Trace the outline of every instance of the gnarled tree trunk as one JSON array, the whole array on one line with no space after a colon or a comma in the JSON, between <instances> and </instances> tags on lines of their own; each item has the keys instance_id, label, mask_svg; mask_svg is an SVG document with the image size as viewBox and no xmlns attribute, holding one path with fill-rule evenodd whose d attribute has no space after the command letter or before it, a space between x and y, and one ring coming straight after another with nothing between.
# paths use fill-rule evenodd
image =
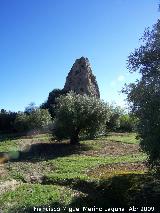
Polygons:
<instances>
[{"instance_id":1,"label":"gnarled tree trunk","mask_svg":"<svg viewBox=\"0 0 160 213\"><path fill-rule=\"evenodd\" d=\"M79 133L80 131L78 127L73 133L70 139L70 144L74 145L79 144Z\"/></svg>"}]
</instances>

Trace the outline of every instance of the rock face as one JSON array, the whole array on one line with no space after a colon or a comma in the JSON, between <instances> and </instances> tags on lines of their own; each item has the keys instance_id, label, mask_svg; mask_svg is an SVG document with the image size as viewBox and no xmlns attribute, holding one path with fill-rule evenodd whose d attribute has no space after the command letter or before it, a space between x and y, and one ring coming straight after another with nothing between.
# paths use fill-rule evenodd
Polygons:
<instances>
[{"instance_id":1,"label":"rock face","mask_svg":"<svg viewBox=\"0 0 160 213\"><path fill-rule=\"evenodd\" d=\"M71 90L79 94L86 94L90 96L94 96L98 98L100 98L100 94L96 78L92 73L91 67L89 62L88 58L81 57L81 58L76 60L67 76L66 81L64 88L65 91L71 91Z\"/></svg>"}]
</instances>

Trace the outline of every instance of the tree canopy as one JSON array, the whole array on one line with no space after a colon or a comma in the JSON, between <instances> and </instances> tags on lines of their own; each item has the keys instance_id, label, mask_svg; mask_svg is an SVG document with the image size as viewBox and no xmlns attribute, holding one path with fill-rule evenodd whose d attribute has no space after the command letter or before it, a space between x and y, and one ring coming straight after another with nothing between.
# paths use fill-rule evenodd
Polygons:
<instances>
[{"instance_id":1,"label":"tree canopy","mask_svg":"<svg viewBox=\"0 0 160 213\"><path fill-rule=\"evenodd\" d=\"M37 107L37 109L30 111L30 114L21 112L17 114L14 124L14 127L16 131L24 133L28 131L46 130L45 129L50 127L48 126L52 123L51 121L51 117L47 109L38 109Z\"/></svg>"},{"instance_id":2,"label":"tree canopy","mask_svg":"<svg viewBox=\"0 0 160 213\"><path fill-rule=\"evenodd\" d=\"M127 85L122 91L127 94L127 98L130 103L131 111L137 116L139 120L138 130L139 136L141 140L140 143L142 150L148 154L148 163L151 168L160 169L160 20L159 19L152 29L146 29L142 38L142 45L138 48L132 53L130 55L128 59L128 68L130 72L138 72L141 74L141 78L134 83Z\"/></svg>"},{"instance_id":3,"label":"tree canopy","mask_svg":"<svg viewBox=\"0 0 160 213\"><path fill-rule=\"evenodd\" d=\"M57 109L56 110L55 131L54 132L57 138L61 139L69 137L72 144L77 144L79 141L79 136L84 130L92 135L96 134L98 130L100 130L105 123L109 116L109 110L104 102L99 99L85 95L76 94L72 92L71 92L66 95L61 96L57 99L58 105Z\"/></svg>"},{"instance_id":4,"label":"tree canopy","mask_svg":"<svg viewBox=\"0 0 160 213\"><path fill-rule=\"evenodd\" d=\"M61 95L67 94L65 93L67 92L62 89L55 89L53 90L49 93L47 101L42 104L41 107L43 109L48 109L50 114L51 114L52 118L56 117L55 116L56 104L56 98L57 98Z\"/></svg>"}]
</instances>

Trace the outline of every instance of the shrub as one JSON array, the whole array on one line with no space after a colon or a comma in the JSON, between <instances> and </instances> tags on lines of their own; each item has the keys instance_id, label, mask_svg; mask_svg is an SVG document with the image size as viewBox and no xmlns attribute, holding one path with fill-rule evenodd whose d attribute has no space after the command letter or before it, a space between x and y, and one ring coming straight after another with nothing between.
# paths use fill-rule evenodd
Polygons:
<instances>
[{"instance_id":1,"label":"shrub","mask_svg":"<svg viewBox=\"0 0 160 213\"><path fill-rule=\"evenodd\" d=\"M109 117L109 109L105 103L99 99L85 95L81 95L71 92L64 96L60 96L57 100L58 102L58 106L56 111L55 128L54 133L59 140L63 139L64 138L70 138L70 142L71 144L75 144L79 142L79 134L85 131L89 134L93 136L95 136L97 132L105 126L105 122Z\"/></svg>"},{"instance_id":2,"label":"shrub","mask_svg":"<svg viewBox=\"0 0 160 213\"><path fill-rule=\"evenodd\" d=\"M29 113L19 113L16 118L14 124L15 129L19 132L26 132L32 130L43 130L48 128L51 123L51 117L48 111L49 110L43 109L36 109L34 110L28 114Z\"/></svg>"},{"instance_id":3,"label":"shrub","mask_svg":"<svg viewBox=\"0 0 160 213\"><path fill-rule=\"evenodd\" d=\"M13 125L16 118L17 113L13 112L8 111L10 112L5 111L7 110L2 109L0 112L0 132L3 133L10 133L14 132L14 125Z\"/></svg>"},{"instance_id":4,"label":"shrub","mask_svg":"<svg viewBox=\"0 0 160 213\"><path fill-rule=\"evenodd\" d=\"M110 107L110 117L106 124L106 131L117 131L120 127L120 117L123 113L124 110L120 107L119 106L115 107L112 105Z\"/></svg>"},{"instance_id":5,"label":"shrub","mask_svg":"<svg viewBox=\"0 0 160 213\"><path fill-rule=\"evenodd\" d=\"M16 131L21 132L25 132L29 130L29 124L28 117L30 117L26 115L28 114L22 113L18 113L18 115L17 115L15 120L14 123L14 127Z\"/></svg>"},{"instance_id":6,"label":"shrub","mask_svg":"<svg viewBox=\"0 0 160 213\"><path fill-rule=\"evenodd\" d=\"M119 130L122 131L127 132L131 132L136 130L137 123L138 121L135 117L128 114L123 114L125 115L121 115L119 120L120 120Z\"/></svg>"}]
</instances>

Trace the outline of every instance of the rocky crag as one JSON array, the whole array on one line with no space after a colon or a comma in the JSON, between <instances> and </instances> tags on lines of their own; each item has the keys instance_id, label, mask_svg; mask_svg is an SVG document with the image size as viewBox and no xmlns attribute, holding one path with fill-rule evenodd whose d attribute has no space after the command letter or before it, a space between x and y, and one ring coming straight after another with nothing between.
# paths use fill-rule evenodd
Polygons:
<instances>
[{"instance_id":1,"label":"rocky crag","mask_svg":"<svg viewBox=\"0 0 160 213\"><path fill-rule=\"evenodd\" d=\"M79 94L86 94L90 96L94 96L98 98L100 98L100 94L98 85L96 79L97 78L93 75L92 71L88 58L81 57L81 58L76 60L67 76L65 85L64 86L64 90L67 91L71 91L71 90Z\"/></svg>"}]
</instances>

